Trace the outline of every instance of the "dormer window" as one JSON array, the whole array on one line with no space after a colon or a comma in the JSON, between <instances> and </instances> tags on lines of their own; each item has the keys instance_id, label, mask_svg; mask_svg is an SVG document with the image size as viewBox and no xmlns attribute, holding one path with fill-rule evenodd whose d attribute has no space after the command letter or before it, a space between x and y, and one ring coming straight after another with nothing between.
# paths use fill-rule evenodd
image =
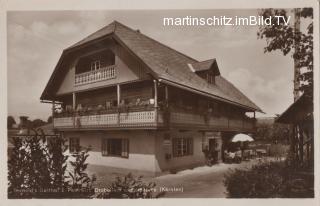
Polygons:
<instances>
[{"instance_id":1,"label":"dormer window","mask_svg":"<svg viewBox=\"0 0 320 206\"><path fill-rule=\"evenodd\" d=\"M96 61L91 62L91 71L97 70L100 69L101 63L100 65L100 60L96 60Z\"/></svg>"},{"instance_id":2,"label":"dormer window","mask_svg":"<svg viewBox=\"0 0 320 206\"><path fill-rule=\"evenodd\" d=\"M206 79L209 84L215 84L215 76L209 73L206 74Z\"/></svg>"}]
</instances>

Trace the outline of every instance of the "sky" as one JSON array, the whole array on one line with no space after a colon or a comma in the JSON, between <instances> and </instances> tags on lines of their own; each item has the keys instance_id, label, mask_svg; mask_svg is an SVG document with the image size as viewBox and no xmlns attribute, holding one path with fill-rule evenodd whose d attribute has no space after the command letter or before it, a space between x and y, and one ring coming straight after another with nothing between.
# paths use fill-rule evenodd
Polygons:
<instances>
[{"instance_id":1,"label":"sky","mask_svg":"<svg viewBox=\"0 0 320 206\"><path fill-rule=\"evenodd\" d=\"M38 118L47 120L51 113L51 104L40 103L40 96L46 85L64 49L115 20L120 22L134 29L138 29L144 34L200 61L209 59L216 58L221 74L261 108L267 114L258 114L258 116L272 116L282 113L293 101L293 61L290 56L283 56L280 52L264 53L264 49L267 40L257 38L258 26L163 26L163 17L182 17L189 16L196 17L227 16L241 16L258 15L258 10L133 10L119 10L109 11L9 11L7 18L8 77L8 115L13 115L17 121L19 116L25 115L32 119Z\"/></svg>"}]
</instances>

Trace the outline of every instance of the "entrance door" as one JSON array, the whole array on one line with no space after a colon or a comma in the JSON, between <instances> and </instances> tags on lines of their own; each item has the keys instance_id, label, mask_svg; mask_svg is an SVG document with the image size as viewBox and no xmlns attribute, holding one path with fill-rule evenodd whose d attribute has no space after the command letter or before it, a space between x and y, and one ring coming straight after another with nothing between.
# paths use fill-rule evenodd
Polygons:
<instances>
[{"instance_id":1,"label":"entrance door","mask_svg":"<svg viewBox=\"0 0 320 206\"><path fill-rule=\"evenodd\" d=\"M209 150L211 153L215 151L216 147L216 139L209 139Z\"/></svg>"},{"instance_id":2,"label":"entrance door","mask_svg":"<svg viewBox=\"0 0 320 206\"><path fill-rule=\"evenodd\" d=\"M217 140L215 139L209 139L209 152L212 156L214 160L215 164L218 160L218 156L217 145Z\"/></svg>"}]
</instances>

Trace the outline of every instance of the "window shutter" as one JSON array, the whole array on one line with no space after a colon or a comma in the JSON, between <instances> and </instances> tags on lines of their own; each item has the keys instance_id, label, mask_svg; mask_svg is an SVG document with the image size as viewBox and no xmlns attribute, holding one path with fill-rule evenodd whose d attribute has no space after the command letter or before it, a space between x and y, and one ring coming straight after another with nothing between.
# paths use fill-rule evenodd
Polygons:
<instances>
[{"instance_id":1,"label":"window shutter","mask_svg":"<svg viewBox=\"0 0 320 206\"><path fill-rule=\"evenodd\" d=\"M190 155L193 155L193 138L189 138L190 144Z\"/></svg>"},{"instance_id":2,"label":"window shutter","mask_svg":"<svg viewBox=\"0 0 320 206\"><path fill-rule=\"evenodd\" d=\"M107 156L108 154L108 140L106 139L102 139L102 154L103 156Z\"/></svg>"},{"instance_id":3,"label":"window shutter","mask_svg":"<svg viewBox=\"0 0 320 206\"><path fill-rule=\"evenodd\" d=\"M80 139L78 138L76 138L76 148L77 152L80 152L81 148L80 143Z\"/></svg>"},{"instance_id":4,"label":"window shutter","mask_svg":"<svg viewBox=\"0 0 320 206\"><path fill-rule=\"evenodd\" d=\"M178 156L178 148L177 148L178 146L177 142L177 138L173 138L172 142L173 156L176 157Z\"/></svg>"},{"instance_id":5,"label":"window shutter","mask_svg":"<svg viewBox=\"0 0 320 206\"><path fill-rule=\"evenodd\" d=\"M129 151L129 143L128 139L122 139L122 151L121 156L124 157L128 157Z\"/></svg>"}]
</instances>

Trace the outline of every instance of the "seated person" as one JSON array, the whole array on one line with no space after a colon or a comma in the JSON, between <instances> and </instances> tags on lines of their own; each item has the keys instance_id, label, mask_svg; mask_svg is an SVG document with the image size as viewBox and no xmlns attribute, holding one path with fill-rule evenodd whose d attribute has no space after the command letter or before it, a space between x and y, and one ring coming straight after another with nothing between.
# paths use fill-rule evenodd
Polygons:
<instances>
[{"instance_id":1,"label":"seated person","mask_svg":"<svg viewBox=\"0 0 320 206\"><path fill-rule=\"evenodd\" d=\"M237 147L236 153L235 151L235 156L240 157L242 157L242 152L239 147L238 149Z\"/></svg>"}]
</instances>

